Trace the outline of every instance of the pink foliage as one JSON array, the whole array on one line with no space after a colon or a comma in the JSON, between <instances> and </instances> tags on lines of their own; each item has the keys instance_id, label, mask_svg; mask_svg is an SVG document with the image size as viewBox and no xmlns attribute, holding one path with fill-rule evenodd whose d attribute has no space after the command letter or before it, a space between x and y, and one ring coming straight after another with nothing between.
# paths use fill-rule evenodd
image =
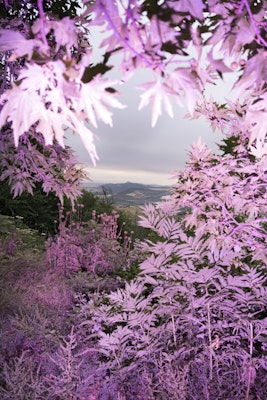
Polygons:
<instances>
[{"instance_id":1,"label":"pink foliage","mask_svg":"<svg viewBox=\"0 0 267 400\"><path fill-rule=\"evenodd\" d=\"M120 244L122 237L118 227L118 221L119 214L114 210L111 216L102 212L98 217L93 211L92 220L87 223L72 222L67 225L67 221L61 220L58 233L54 239L48 239L46 246L46 257L48 264L57 270L63 271L66 276L78 271L86 271L99 274L105 274L120 266L130 249L131 243L131 238L126 234L123 236L124 240Z\"/></svg>"},{"instance_id":2,"label":"pink foliage","mask_svg":"<svg viewBox=\"0 0 267 400\"><path fill-rule=\"evenodd\" d=\"M266 178L265 155L260 162L244 147L240 148L240 137L229 137L224 144L224 155L215 155L200 140L192 146L186 168L176 174L176 182L173 186L172 193L159 203L145 205L140 220L140 225L151 230L150 238L138 244L144 255L144 260L139 265L140 272L135 279L107 295L103 303L88 302L82 306L81 315L86 312L87 324L98 339L100 351L106 358L105 367L112 370L114 377L127 393L126 397L133 398L133 386L127 391L124 380L136 382L137 373L142 374L142 381L149 376L155 379L167 369L167 375L160 389L179 398L202 400L212 398L227 399L227 391L231 388L231 399L247 399L260 397L266 387L266 345L267 325L266 310L267 304L266 243L267 239ZM183 382L178 390L179 378ZM153 384L153 394L158 392ZM88 312L91 318L88 322Z\"/></svg>"},{"instance_id":3,"label":"pink foliage","mask_svg":"<svg viewBox=\"0 0 267 400\"><path fill-rule=\"evenodd\" d=\"M97 348L106 362L98 368L103 374L103 398L140 399L165 398L199 400L218 399L262 399L266 397L267 277L266 273L267 221L267 134L266 1L223 1L207 0L123 1L100 0L86 3L86 7L71 18L44 14L43 1L38 1L36 21L5 20L0 31L0 48L3 70L0 123L0 179L9 179L15 197L27 189L31 194L35 181L43 183L44 192L54 190L62 201L65 193L73 200L78 193L80 175L69 150L64 150L64 133L66 127L79 134L94 164L98 158L90 125L96 128L99 120L112 126L112 108L123 109L122 105L116 98L115 82L105 78L104 74L119 63L112 56L120 55L119 69L120 83L127 81L139 69L148 69L150 78L139 87L142 92L138 109L151 105L153 127L164 110L174 117L173 99L178 105L186 105L190 118L206 117L214 130L220 128L225 136L223 154L214 154L200 140L192 146L186 168L176 174L171 194L162 203L145 205L139 223L150 230L150 238L139 244L143 257L137 277L104 297L81 302L79 314L83 326L96 336ZM115 212L111 215L96 216L86 225L61 222L58 234L47 242L46 256L50 266L68 275L82 270L102 274L127 260L132 236L118 231L117 216ZM235 92L226 105L220 105L206 95L207 85L215 84L227 74L233 75ZM94 66L91 56L95 49L88 44L89 29L101 27L103 60ZM75 386L76 376L70 376L70 392ZM58 354L59 359L68 353L68 342L64 342L67 350ZM69 343L77 343L73 332ZM68 374L76 371L74 367L69 367ZM59 390L65 391L63 379ZM65 366L61 374L65 380Z\"/></svg>"},{"instance_id":4,"label":"pink foliage","mask_svg":"<svg viewBox=\"0 0 267 400\"><path fill-rule=\"evenodd\" d=\"M41 182L44 193L54 192L63 205L64 196L70 199L73 205L75 199L81 192L80 186L85 174L81 169L77 168L76 164L77 162L71 149L67 147L63 148L54 142L53 146L45 146L44 137L32 128L29 133L19 137L18 147L14 146L12 131L9 126L4 130L2 130L0 137L0 180L8 180L14 197L20 196L25 191L32 194L37 182Z\"/></svg>"}]
</instances>

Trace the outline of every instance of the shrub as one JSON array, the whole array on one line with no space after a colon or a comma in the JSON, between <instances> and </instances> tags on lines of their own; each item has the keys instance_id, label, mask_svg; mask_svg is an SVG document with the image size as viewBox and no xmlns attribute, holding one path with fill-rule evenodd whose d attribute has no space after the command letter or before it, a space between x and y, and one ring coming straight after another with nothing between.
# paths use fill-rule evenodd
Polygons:
<instances>
[{"instance_id":1,"label":"shrub","mask_svg":"<svg viewBox=\"0 0 267 400\"><path fill-rule=\"evenodd\" d=\"M66 220L61 220L59 228L59 232L54 239L48 239L46 247L46 258L49 265L57 270L62 271L66 276L70 276L73 272L86 271L96 274L104 275L129 265L129 259L127 260L131 246L131 237L125 232L119 231L117 221L119 216L115 210L111 215L102 212L98 217L94 211L92 214L92 219L86 223L78 222L70 222L68 225Z\"/></svg>"},{"instance_id":2,"label":"shrub","mask_svg":"<svg viewBox=\"0 0 267 400\"><path fill-rule=\"evenodd\" d=\"M0 392L2 400L23 400L27 399L38 400L46 400L48 394L40 372L41 365L35 362L29 351L25 351L19 356L11 359L10 361L3 364L3 373L1 378L4 380L4 385L0 385Z\"/></svg>"},{"instance_id":3,"label":"shrub","mask_svg":"<svg viewBox=\"0 0 267 400\"><path fill-rule=\"evenodd\" d=\"M267 208L264 166L255 163L253 158L243 152L232 155L215 156L199 141L192 149L187 167L184 171L177 173L177 181L170 196L156 205L148 205L143 208L144 214L139 221L141 225L155 232L158 241L146 240L140 245L146 257L139 267L140 271L136 279L106 296L103 302L94 300L82 305L81 311L98 340L99 351L104 357L103 370L108 371L124 392L127 399L139 397L134 388L134 377L139 377L141 373L149 377L153 399L175 398L182 380L182 396L188 400L263 399L267 384L266 342L267 328L267 280L265 251L267 238L266 223ZM164 372L170 379L157 386L158 371ZM176 386L169 384L172 376L178 376Z\"/></svg>"}]
</instances>

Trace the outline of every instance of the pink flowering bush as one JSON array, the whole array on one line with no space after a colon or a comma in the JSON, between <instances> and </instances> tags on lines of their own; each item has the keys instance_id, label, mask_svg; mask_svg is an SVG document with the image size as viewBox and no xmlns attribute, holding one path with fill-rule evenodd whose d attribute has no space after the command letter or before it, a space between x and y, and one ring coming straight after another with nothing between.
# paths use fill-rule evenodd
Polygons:
<instances>
[{"instance_id":1,"label":"pink flowering bush","mask_svg":"<svg viewBox=\"0 0 267 400\"><path fill-rule=\"evenodd\" d=\"M91 221L85 222L75 222L71 221L68 225L67 220L61 220L58 234L53 238L48 239L46 246L46 258L48 265L56 270L61 271L67 276L79 271L86 271L95 274L105 275L128 265L127 258L131 248L131 236L118 227L118 222L119 214L114 210L111 215L102 212L98 217L93 210Z\"/></svg>"}]
</instances>

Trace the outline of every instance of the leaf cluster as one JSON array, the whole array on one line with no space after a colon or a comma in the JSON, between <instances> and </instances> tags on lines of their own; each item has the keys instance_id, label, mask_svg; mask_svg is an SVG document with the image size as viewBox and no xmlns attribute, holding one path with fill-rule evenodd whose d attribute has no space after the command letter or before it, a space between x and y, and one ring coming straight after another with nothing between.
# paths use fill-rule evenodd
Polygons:
<instances>
[{"instance_id":1,"label":"leaf cluster","mask_svg":"<svg viewBox=\"0 0 267 400\"><path fill-rule=\"evenodd\" d=\"M141 225L155 232L160 240L155 241L145 240L139 245L144 254L144 260L140 263L138 276L121 288L105 296L105 301L93 300L81 305L80 316L86 317L84 324L91 329L98 341L99 351L103 358L103 371L109 370L122 388L127 398L134 398L134 389L124 384L132 376L140 376L143 381L148 374L154 399L172 395L166 381L162 386L159 395L157 386L151 383L156 381L159 371L167 370L169 374L181 374L184 383L182 396L186 399L228 399L230 389L232 399L262 397L266 386L266 348L267 320L266 316L267 280L265 261L266 232L264 225L266 216L265 175L259 168L259 164L247 156L226 153L223 157L213 155L199 140L192 148L186 169L177 174L177 183L173 188L173 193L161 203L145 206L140 221ZM250 191L247 186L252 178L254 182ZM180 209L187 211L180 215ZM255 187L259 189L258 196Z\"/></svg>"}]
</instances>

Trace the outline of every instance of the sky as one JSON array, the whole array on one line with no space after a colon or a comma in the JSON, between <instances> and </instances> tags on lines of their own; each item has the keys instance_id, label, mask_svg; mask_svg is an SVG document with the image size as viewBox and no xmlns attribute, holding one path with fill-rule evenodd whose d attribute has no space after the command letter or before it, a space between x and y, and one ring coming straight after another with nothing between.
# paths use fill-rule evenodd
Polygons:
<instances>
[{"instance_id":1,"label":"sky","mask_svg":"<svg viewBox=\"0 0 267 400\"><path fill-rule=\"evenodd\" d=\"M184 118L187 110L174 104L174 118L170 118L164 111L154 128L151 127L151 110L149 106L139 111L138 108L141 92L135 88L136 84L144 83L144 74L141 70L131 80L117 89L120 93L117 99L128 107L121 110L113 109L113 128L99 122L97 129L92 129L96 136L95 143L99 159L96 166L94 167L88 154L84 148L78 135L67 135L67 144L73 148L79 161L89 174L92 181L97 184L114 183L122 183L128 181L149 184L170 185L174 184L174 171L184 169L187 158L188 152L192 143L197 141L200 136L209 148L217 149L216 144L223 138L220 132L213 133L208 123L204 119L192 120ZM229 95L230 83L222 82L219 88L214 87L210 92L214 98L222 102ZM96 33L94 47L99 48L99 38ZM95 52L95 62L101 53Z\"/></svg>"},{"instance_id":2,"label":"sky","mask_svg":"<svg viewBox=\"0 0 267 400\"><path fill-rule=\"evenodd\" d=\"M87 169L94 182L101 183L119 183L128 181L149 184L171 185L174 171L184 168L188 151L190 150L190 145L200 137L210 147L216 149L216 145L220 140L221 136L219 132L212 133L208 123L203 120L191 120L183 118L186 110L177 108L173 120L167 114L160 117L155 127L151 128L151 111L149 107L138 112L139 93L129 84L122 104L127 104L127 108L122 110L115 110L113 118L113 128L101 123L94 131L96 135L95 143L99 158L95 167L92 164L90 157L84 148L78 136L70 136L68 143L74 150L80 163Z\"/></svg>"}]
</instances>

